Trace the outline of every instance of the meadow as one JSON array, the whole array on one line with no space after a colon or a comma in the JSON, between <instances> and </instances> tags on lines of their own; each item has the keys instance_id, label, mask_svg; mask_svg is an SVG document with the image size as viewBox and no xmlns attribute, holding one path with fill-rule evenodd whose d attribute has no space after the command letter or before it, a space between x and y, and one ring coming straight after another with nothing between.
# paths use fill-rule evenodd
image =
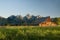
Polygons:
<instances>
[{"instance_id":1,"label":"meadow","mask_svg":"<svg viewBox=\"0 0 60 40\"><path fill-rule=\"evenodd\" d=\"M52 27L45 27L33 26L3 26L5 27L0 27L0 40L60 40L60 26Z\"/></svg>"}]
</instances>

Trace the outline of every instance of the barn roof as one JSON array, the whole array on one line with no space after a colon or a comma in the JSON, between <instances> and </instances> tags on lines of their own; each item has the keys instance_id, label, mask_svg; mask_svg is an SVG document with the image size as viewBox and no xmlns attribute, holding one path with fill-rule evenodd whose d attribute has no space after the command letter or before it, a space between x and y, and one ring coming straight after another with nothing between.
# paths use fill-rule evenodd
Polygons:
<instances>
[{"instance_id":1,"label":"barn roof","mask_svg":"<svg viewBox=\"0 0 60 40\"><path fill-rule=\"evenodd\" d=\"M45 20L51 16L46 16L48 17L43 17L36 19L35 24L38 24L42 22L47 21Z\"/></svg>"}]
</instances>

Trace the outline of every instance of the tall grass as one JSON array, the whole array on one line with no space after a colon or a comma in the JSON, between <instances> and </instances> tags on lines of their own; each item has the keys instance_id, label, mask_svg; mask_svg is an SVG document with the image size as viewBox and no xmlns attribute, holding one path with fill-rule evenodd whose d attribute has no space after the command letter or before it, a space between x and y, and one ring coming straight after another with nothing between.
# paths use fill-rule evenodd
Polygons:
<instances>
[{"instance_id":1,"label":"tall grass","mask_svg":"<svg viewBox=\"0 0 60 40\"><path fill-rule=\"evenodd\" d=\"M0 30L0 40L60 40L60 27L42 27L34 26L36 27L32 26L33 27L27 26L20 26L22 27L18 26L20 27L14 26L15 27L11 26L13 27L1 27Z\"/></svg>"}]
</instances>

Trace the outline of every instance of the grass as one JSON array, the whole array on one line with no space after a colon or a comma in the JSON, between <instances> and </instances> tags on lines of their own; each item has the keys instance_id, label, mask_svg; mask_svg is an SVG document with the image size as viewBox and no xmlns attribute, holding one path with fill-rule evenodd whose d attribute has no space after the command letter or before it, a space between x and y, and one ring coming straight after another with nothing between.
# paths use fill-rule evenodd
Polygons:
<instances>
[{"instance_id":1,"label":"grass","mask_svg":"<svg viewBox=\"0 0 60 40\"><path fill-rule=\"evenodd\" d=\"M7 26L5 27L0 27L0 40L60 40L60 27L59 26L53 27L45 27L33 26Z\"/></svg>"}]
</instances>

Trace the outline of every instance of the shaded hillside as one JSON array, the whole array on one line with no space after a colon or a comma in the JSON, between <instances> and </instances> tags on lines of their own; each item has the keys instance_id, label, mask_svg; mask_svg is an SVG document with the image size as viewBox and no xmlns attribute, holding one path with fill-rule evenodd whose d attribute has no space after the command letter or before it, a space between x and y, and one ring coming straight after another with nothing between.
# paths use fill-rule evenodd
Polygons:
<instances>
[{"instance_id":1,"label":"shaded hillside","mask_svg":"<svg viewBox=\"0 0 60 40\"><path fill-rule=\"evenodd\" d=\"M23 17L20 15L16 15L18 16L12 15L7 18L1 17L0 18L0 26L5 26L9 25L13 26L26 25L30 25L34 26L38 25L43 22L48 21L50 21L56 23L58 25L60 25L60 18L50 18L50 16L42 17L38 15L38 16L31 15L27 14L27 15ZM48 19L48 20L47 21L47 19Z\"/></svg>"}]
</instances>

